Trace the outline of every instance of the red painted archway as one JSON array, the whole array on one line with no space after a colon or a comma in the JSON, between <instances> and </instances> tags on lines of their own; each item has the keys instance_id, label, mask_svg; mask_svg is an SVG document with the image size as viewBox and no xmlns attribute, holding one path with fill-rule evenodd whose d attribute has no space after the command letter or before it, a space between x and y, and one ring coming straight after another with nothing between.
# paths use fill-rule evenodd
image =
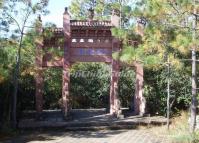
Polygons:
<instances>
[{"instance_id":1,"label":"red painted archway","mask_svg":"<svg viewBox=\"0 0 199 143\"><path fill-rule=\"evenodd\" d=\"M41 114L43 109L43 96L42 98L43 90L44 78L43 69L50 67L61 67L63 70L62 101L63 113L66 118L70 110L69 103L69 97L70 75L70 68L73 63L78 62L104 62L111 65L112 69L111 74L110 99L110 114L114 115L118 115L121 113L118 95L118 85L119 73L121 65L118 59L112 59L112 53L120 51L122 47L121 43L117 38L113 37L111 32L111 28L119 26L119 17L113 13L110 21L98 21L90 19L91 20L71 20L67 9L66 7L63 17L63 28L59 28L43 29L41 19L36 31L43 37L39 37L36 41L36 64L37 68L36 81L36 109L38 114ZM144 114L145 110L145 104L143 94L143 69L142 65L137 62L134 62L133 67L135 68L136 76L136 83L134 103L134 110L135 114ZM55 50L63 50L63 55L59 57L55 57L52 52L48 52L49 47ZM50 31L53 34L49 37L44 34L46 31Z\"/></svg>"}]
</instances>

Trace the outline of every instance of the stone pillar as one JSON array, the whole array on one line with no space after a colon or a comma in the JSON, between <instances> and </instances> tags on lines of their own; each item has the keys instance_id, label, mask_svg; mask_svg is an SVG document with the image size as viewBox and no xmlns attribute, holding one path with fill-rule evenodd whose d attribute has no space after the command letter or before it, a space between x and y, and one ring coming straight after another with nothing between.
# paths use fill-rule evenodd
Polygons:
<instances>
[{"instance_id":1,"label":"stone pillar","mask_svg":"<svg viewBox=\"0 0 199 143\"><path fill-rule=\"evenodd\" d=\"M112 115L116 115L118 117L121 113L120 107L120 103L118 95L118 89L119 73L120 72L119 61L116 59L112 59L112 65L111 74L111 78L110 95L110 114ZM120 48L120 44L119 40L115 39L113 39L113 43L112 50L114 52L119 52Z\"/></svg>"},{"instance_id":2,"label":"stone pillar","mask_svg":"<svg viewBox=\"0 0 199 143\"><path fill-rule=\"evenodd\" d=\"M69 90L70 86L69 88L70 84L70 66L69 62L65 62L63 66L63 75L62 80L63 78L62 89L62 110L65 118L69 117L68 116L70 107L69 106Z\"/></svg>"},{"instance_id":3,"label":"stone pillar","mask_svg":"<svg viewBox=\"0 0 199 143\"><path fill-rule=\"evenodd\" d=\"M135 89L134 104L134 112L136 115L140 114L138 115L143 115L145 112L146 101L143 95L143 87L144 77L143 79L144 74L143 69L143 65L137 62L134 63L135 68L136 78Z\"/></svg>"},{"instance_id":4,"label":"stone pillar","mask_svg":"<svg viewBox=\"0 0 199 143\"><path fill-rule=\"evenodd\" d=\"M143 65L138 62L134 62L135 71L136 75L135 91L134 102L134 113L136 114L143 115L145 113L146 101L143 95L143 87L144 77L143 79L144 74L143 69ZM137 24L136 33L140 35L140 36L144 36L144 30L146 23L147 22L143 19L139 19L137 22Z\"/></svg>"},{"instance_id":5,"label":"stone pillar","mask_svg":"<svg viewBox=\"0 0 199 143\"><path fill-rule=\"evenodd\" d=\"M62 110L65 118L67 118L69 111L69 93L70 77L70 46L71 42L70 23L70 16L66 7L63 16L63 27L65 42L64 47L64 51L63 68L63 76L62 99Z\"/></svg>"},{"instance_id":6,"label":"stone pillar","mask_svg":"<svg viewBox=\"0 0 199 143\"><path fill-rule=\"evenodd\" d=\"M118 95L118 87L119 73L120 69L118 60L116 59L112 59L112 63L111 78L110 95L110 114L112 115L116 115L118 118L118 114L119 115L121 111L120 110L120 103ZM115 10L112 11L111 19L111 23L114 27L119 28L120 26L120 20L119 15L118 17ZM115 52L119 52L120 50L120 41L118 39L114 38L112 41L112 50L113 54Z\"/></svg>"},{"instance_id":7,"label":"stone pillar","mask_svg":"<svg viewBox=\"0 0 199 143\"><path fill-rule=\"evenodd\" d=\"M35 95L36 99L36 109L38 118L40 118L41 112L42 114L43 106L43 95L42 97L44 84L43 70L42 66L43 58L42 50L43 46L43 39L41 35L42 33L42 22L40 17L39 16L38 24L36 28L36 30L38 34L38 36L35 42L36 44L36 57L35 61L36 65L36 74L35 78L36 84L36 91Z\"/></svg>"},{"instance_id":8,"label":"stone pillar","mask_svg":"<svg viewBox=\"0 0 199 143\"><path fill-rule=\"evenodd\" d=\"M119 28L120 26L120 18L117 14L115 10L113 10L112 13L111 18L111 22L113 26Z\"/></svg>"},{"instance_id":9,"label":"stone pillar","mask_svg":"<svg viewBox=\"0 0 199 143\"><path fill-rule=\"evenodd\" d=\"M113 60L112 63L111 78L110 94L110 114L113 115L119 115L120 105L120 103L118 95L118 88L119 72L119 65L117 61Z\"/></svg>"}]
</instances>

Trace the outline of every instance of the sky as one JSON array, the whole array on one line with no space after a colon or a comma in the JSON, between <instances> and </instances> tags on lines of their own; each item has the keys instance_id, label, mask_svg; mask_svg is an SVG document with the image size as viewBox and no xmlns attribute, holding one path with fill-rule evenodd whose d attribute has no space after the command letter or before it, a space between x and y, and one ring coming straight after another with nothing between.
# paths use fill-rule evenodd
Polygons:
<instances>
[{"instance_id":1,"label":"sky","mask_svg":"<svg viewBox=\"0 0 199 143\"><path fill-rule=\"evenodd\" d=\"M49 3L47 9L51 12L46 16L42 16L42 21L44 26L45 24L45 23L49 22L53 23L57 25L57 27L63 27L63 15L65 8L65 7L69 7L70 4L72 0L49 0ZM34 17L30 17L29 21L27 22L26 26L31 26L33 21L37 16L32 16ZM2 35L6 37L11 35L9 34L6 32L2 30L1 31L1 26L0 29L0 33L1 37ZM12 26L11 24L10 30L13 31L16 29L17 29L16 24L15 22ZM20 25L22 25L20 24L24 22L19 19L21 19L20 15L19 17L15 17ZM37 0L31 0L34 2L32 3L39 1ZM30 29L26 27L26 30L28 30Z\"/></svg>"},{"instance_id":2,"label":"sky","mask_svg":"<svg viewBox=\"0 0 199 143\"><path fill-rule=\"evenodd\" d=\"M58 28L59 27L63 27L63 15L65 7L68 7L70 5L71 1L72 0L49 0L48 10L51 11L49 12L51 13L46 16L44 16L42 17L43 25L47 22L51 22L56 24Z\"/></svg>"}]
</instances>

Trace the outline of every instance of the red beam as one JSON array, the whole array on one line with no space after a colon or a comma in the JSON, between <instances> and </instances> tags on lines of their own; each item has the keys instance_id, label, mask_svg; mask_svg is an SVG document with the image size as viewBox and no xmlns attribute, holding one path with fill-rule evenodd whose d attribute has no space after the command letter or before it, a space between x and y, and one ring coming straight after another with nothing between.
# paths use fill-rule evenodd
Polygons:
<instances>
[{"instance_id":1,"label":"red beam","mask_svg":"<svg viewBox=\"0 0 199 143\"><path fill-rule=\"evenodd\" d=\"M110 56L71 56L70 59L71 62L100 62L111 63L112 59L112 57Z\"/></svg>"},{"instance_id":2,"label":"red beam","mask_svg":"<svg viewBox=\"0 0 199 143\"><path fill-rule=\"evenodd\" d=\"M94 43L86 42L73 42L71 43L71 47L75 47L86 48L92 48L90 47L95 48L110 48L111 50L112 46L112 42L110 41L105 41L103 42L92 42Z\"/></svg>"}]
</instances>

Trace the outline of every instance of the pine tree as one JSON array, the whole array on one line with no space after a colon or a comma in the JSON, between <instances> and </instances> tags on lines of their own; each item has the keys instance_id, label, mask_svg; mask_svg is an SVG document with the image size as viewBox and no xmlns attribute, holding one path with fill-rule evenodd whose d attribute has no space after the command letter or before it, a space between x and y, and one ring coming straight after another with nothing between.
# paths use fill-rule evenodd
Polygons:
<instances>
[{"instance_id":1,"label":"pine tree","mask_svg":"<svg viewBox=\"0 0 199 143\"><path fill-rule=\"evenodd\" d=\"M179 63L180 58L184 55L188 55L192 49L192 92L191 115L190 130L192 133L195 129L196 119L196 107L197 103L196 98L196 53L198 45L197 21L198 15L199 3L194 0L188 0L184 1L180 0L151 0L147 1L142 1L138 2L136 7L134 9L134 16L144 18L147 24L145 31L145 35L142 40L143 42L142 46L146 49L155 51L160 54L160 57L163 58L165 54L169 55L170 59L172 63Z\"/></svg>"},{"instance_id":2,"label":"pine tree","mask_svg":"<svg viewBox=\"0 0 199 143\"><path fill-rule=\"evenodd\" d=\"M21 0L14 1L10 0L11 1L7 1L3 8L0 19L2 22L5 28L4 29L6 33L11 32L12 33L11 37L15 40L18 47L16 54L16 62L14 70L13 81L13 86L14 88L12 100L12 124L13 128L16 128L17 124L17 118L16 120L17 114L17 96L19 80L20 75L21 57L21 53L23 46L24 34L25 36L26 28L30 25L28 25L32 16L36 15L40 13L46 13L45 7L47 6L48 2L48 0L41 0L37 1L34 3L30 0L21 1ZM10 29L14 24L16 29L13 33ZM7 35L8 37L10 33Z\"/></svg>"}]
</instances>

